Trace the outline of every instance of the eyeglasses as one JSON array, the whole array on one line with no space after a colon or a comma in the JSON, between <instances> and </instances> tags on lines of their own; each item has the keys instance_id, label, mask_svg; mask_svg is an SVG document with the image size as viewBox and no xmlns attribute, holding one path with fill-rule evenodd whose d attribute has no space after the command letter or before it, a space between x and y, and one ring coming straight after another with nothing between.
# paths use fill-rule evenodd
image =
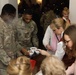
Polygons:
<instances>
[{"instance_id":1,"label":"eyeglasses","mask_svg":"<svg viewBox=\"0 0 76 75\"><path fill-rule=\"evenodd\" d=\"M65 43L69 43L71 40L66 41L65 39Z\"/></svg>"}]
</instances>

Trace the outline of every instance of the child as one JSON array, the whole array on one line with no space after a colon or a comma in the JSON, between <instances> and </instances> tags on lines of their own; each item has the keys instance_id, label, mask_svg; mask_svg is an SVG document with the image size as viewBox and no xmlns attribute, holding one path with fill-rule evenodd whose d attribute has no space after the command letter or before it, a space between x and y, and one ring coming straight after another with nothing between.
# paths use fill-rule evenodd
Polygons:
<instances>
[{"instance_id":1,"label":"child","mask_svg":"<svg viewBox=\"0 0 76 75\"><path fill-rule=\"evenodd\" d=\"M43 74L39 74L39 73L35 75L66 75L65 71L65 67L63 63L63 62L53 55L49 55L51 56L46 57L43 61L41 65L41 73ZM46 63L46 61L47 61L47 62Z\"/></svg>"},{"instance_id":2,"label":"child","mask_svg":"<svg viewBox=\"0 0 76 75\"><path fill-rule=\"evenodd\" d=\"M9 64L7 68L7 71L8 75L32 75L31 67L30 60L30 59L25 56L21 56L16 59L12 59Z\"/></svg>"},{"instance_id":3,"label":"child","mask_svg":"<svg viewBox=\"0 0 76 75\"><path fill-rule=\"evenodd\" d=\"M64 32L63 37L63 42L64 42L66 46L65 51L69 57L70 58L75 57L76 58L76 24L74 25L72 25L67 28ZM66 74L69 75L73 74L76 75L76 59L75 61L70 67L68 67L67 71L66 69Z\"/></svg>"},{"instance_id":4,"label":"child","mask_svg":"<svg viewBox=\"0 0 76 75\"><path fill-rule=\"evenodd\" d=\"M45 47L46 48L48 53L52 54L56 54L55 53L57 49L57 43L59 42L62 37L62 35L66 27L66 25L63 19L61 18L57 18L53 20L52 21L50 25L49 25L47 29L43 39L43 43Z\"/></svg>"},{"instance_id":5,"label":"child","mask_svg":"<svg viewBox=\"0 0 76 75\"><path fill-rule=\"evenodd\" d=\"M67 26L70 25L71 21L70 23L69 14L69 9L67 7L64 7L63 11L62 9L62 17L65 22L66 22Z\"/></svg>"},{"instance_id":6,"label":"child","mask_svg":"<svg viewBox=\"0 0 76 75\"><path fill-rule=\"evenodd\" d=\"M58 39L58 36L60 36L62 38L64 30L68 27L65 23L64 20L62 18L56 18L56 19L52 20L50 27L55 34L57 39L60 41L58 43L56 43L56 50L55 51L52 50L53 52L55 52L55 56L57 56L58 58L62 60L63 57L65 55L65 51L63 50L63 44L62 41L60 39ZM40 50L40 52L43 55L49 56L50 54L43 50ZM54 42L55 40L52 40L52 44L53 46L55 45L55 42ZM48 37L46 39L51 40ZM51 34L48 35L53 36ZM50 49L49 51L51 51ZM47 41L44 41L47 42ZM57 35L59 35L57 36ZM49 32L48 32L49 33ZM51 38L51 37L50 37ZM54 44L54 45L53 44Z\"/></svg>"}]
</instances>

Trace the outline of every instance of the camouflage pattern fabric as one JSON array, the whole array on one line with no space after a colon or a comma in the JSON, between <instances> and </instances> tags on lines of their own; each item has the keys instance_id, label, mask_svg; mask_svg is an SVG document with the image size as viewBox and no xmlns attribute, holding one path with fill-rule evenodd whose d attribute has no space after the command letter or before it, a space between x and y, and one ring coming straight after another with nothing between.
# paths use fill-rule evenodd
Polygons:
<instances>
[{"instance_id":1,"label":"camouflage pattern fabric","mask_svg":"<svg viewBox=\"0 0 76 75\"><path fill-rule=\"evenodd\" d=\"M8 75L6 70L4 69L0 69L0 75Z\"/></svg>"},{"instance_id":2,"label":"camouflage pattern fabric","mask_svg":"<svg viewBox=\"0 0 76 75\"><path fill-rule=\"evenodd\" d=\"M28 51L30 47L34 47L32 46L38 47L38 42L37 33L38 29L37 31L37 26L35 22L32 20L28 23L26 23L21 19L23 18L20 18L17 23L16 26L17 30L17 34L15 35L17 35L16 39L17 37L17 41L22 47L27 49Z\"/></svg>"},{"instance_id":3,"label":"camouflage pattern fabric","mask_svg":"<svg viewBox=\"0 0 76 75\"><path fill-rule=\"evenodd\" d=\"M14 35L14 29L13 29L13 25L8 25L0 18L0 65L3 65L4 66L4 65L8 65L8 63L10 61L11 58L14 58L17 52L17 51L22 50L18 48L18 46L15 39L15 35ZM0 69L2 69L2 66L0 66ZM4 68L4 69L6 69ZM1 63L2 63L2 64Z\"/></svg>"},{"instance_id":4,"label":"camouflage pattern fabric","mask_svg":"<svg viewBox=\"0 0 76 75\"><path fill-rule=\"evenodd\" d=\"M51 22L55 17L56 19L56 16L54 12L52 11L54 10L51 10L43 14L40 20L41 25L43 28L45 33L47 27L51 24Z\"/></svg>"}]
</instances>

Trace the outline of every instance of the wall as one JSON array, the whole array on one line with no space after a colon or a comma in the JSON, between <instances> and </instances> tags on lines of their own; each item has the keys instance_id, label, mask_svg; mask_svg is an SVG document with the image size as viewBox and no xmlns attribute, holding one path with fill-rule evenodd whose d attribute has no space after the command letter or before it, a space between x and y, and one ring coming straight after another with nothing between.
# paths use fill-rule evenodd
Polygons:
<instances>
[{"instance_id":1,"label":"wall","mask_svg":"<svg viewBox=\"0 0 76 75\"><path fill-rule=\"evenodd\" d=\"M76 0L70 0L69 7L70 14L69 17L71 21L71 23L76 23Z\"/></svg>"},{"instance_id":2,"label":"wall","mask_svg":"<svg viewBox=\"0 0 76 75\"><path fill-rule=\"evenodd\" d=\"M4 4L9 3L9 0L0 0L0 13L1 15L2 6L3 8Z\"/></svg>"},{"instance_id":3,"label":"wall","mask_svg":"<svg viewBox=\"0 0 76 75\"><path fill-rule=\"evenodd\" d=\"M9 3L15 6L16 10L17 10L16 13L16 17L18 17L18 9L17 0L0 0L0 15L1 13L2 8L5 4Z\"/></svg>"}]
</instances>

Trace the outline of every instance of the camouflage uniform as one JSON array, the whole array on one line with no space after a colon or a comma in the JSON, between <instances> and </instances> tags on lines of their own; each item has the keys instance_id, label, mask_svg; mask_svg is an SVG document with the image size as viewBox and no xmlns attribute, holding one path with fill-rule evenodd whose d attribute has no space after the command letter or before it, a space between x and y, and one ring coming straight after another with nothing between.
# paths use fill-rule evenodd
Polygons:
<instances>
[{"instance_id":1,"label":"camouflage uniform","mask_svg":"<svg viewBox=\"0 0 76 75\"><path fill-rule=\"evenodd\" d=\"M23 18L20 18L17 23L16 25L17 31L17 40L18 42L22 47L27 49L28 51L30 47L34 47L32 46L38 47L38 42L37 33L38 29L37 31L37 26L35 22L32 20L28 23L26 23L21 19Z\"/></svg>"},{"instance_id":2,"label":"camouflage uniform","mask_svg":"<svg viewBox=\"0 0 76 75\"><path fill-rule=\"evenodd\" d=\"M21 50L21 47L19 48L19 46L17 44L15 39L14 30L12 25L8 25L0 18L0 75L6 75L5 73L6 73L6 67L7 67L8 63L10 61L10 59L15 57L18 50ZM18 49L19 48L19 49Z\"/></svg>"},{"instance_id":3,"label":"camouflage uniform","mask_svg":"<svg viewBox=\"0 0 76 75\"><path fill-rule=\"evenodd\" d=\"M53 19L57 17L56 16L52 10L49 11L42 15L41 19L40 20L41 25L43 28L44 30L44 34L46 30L46 29L50 24Z\"/></svg>"}]
</instances>

